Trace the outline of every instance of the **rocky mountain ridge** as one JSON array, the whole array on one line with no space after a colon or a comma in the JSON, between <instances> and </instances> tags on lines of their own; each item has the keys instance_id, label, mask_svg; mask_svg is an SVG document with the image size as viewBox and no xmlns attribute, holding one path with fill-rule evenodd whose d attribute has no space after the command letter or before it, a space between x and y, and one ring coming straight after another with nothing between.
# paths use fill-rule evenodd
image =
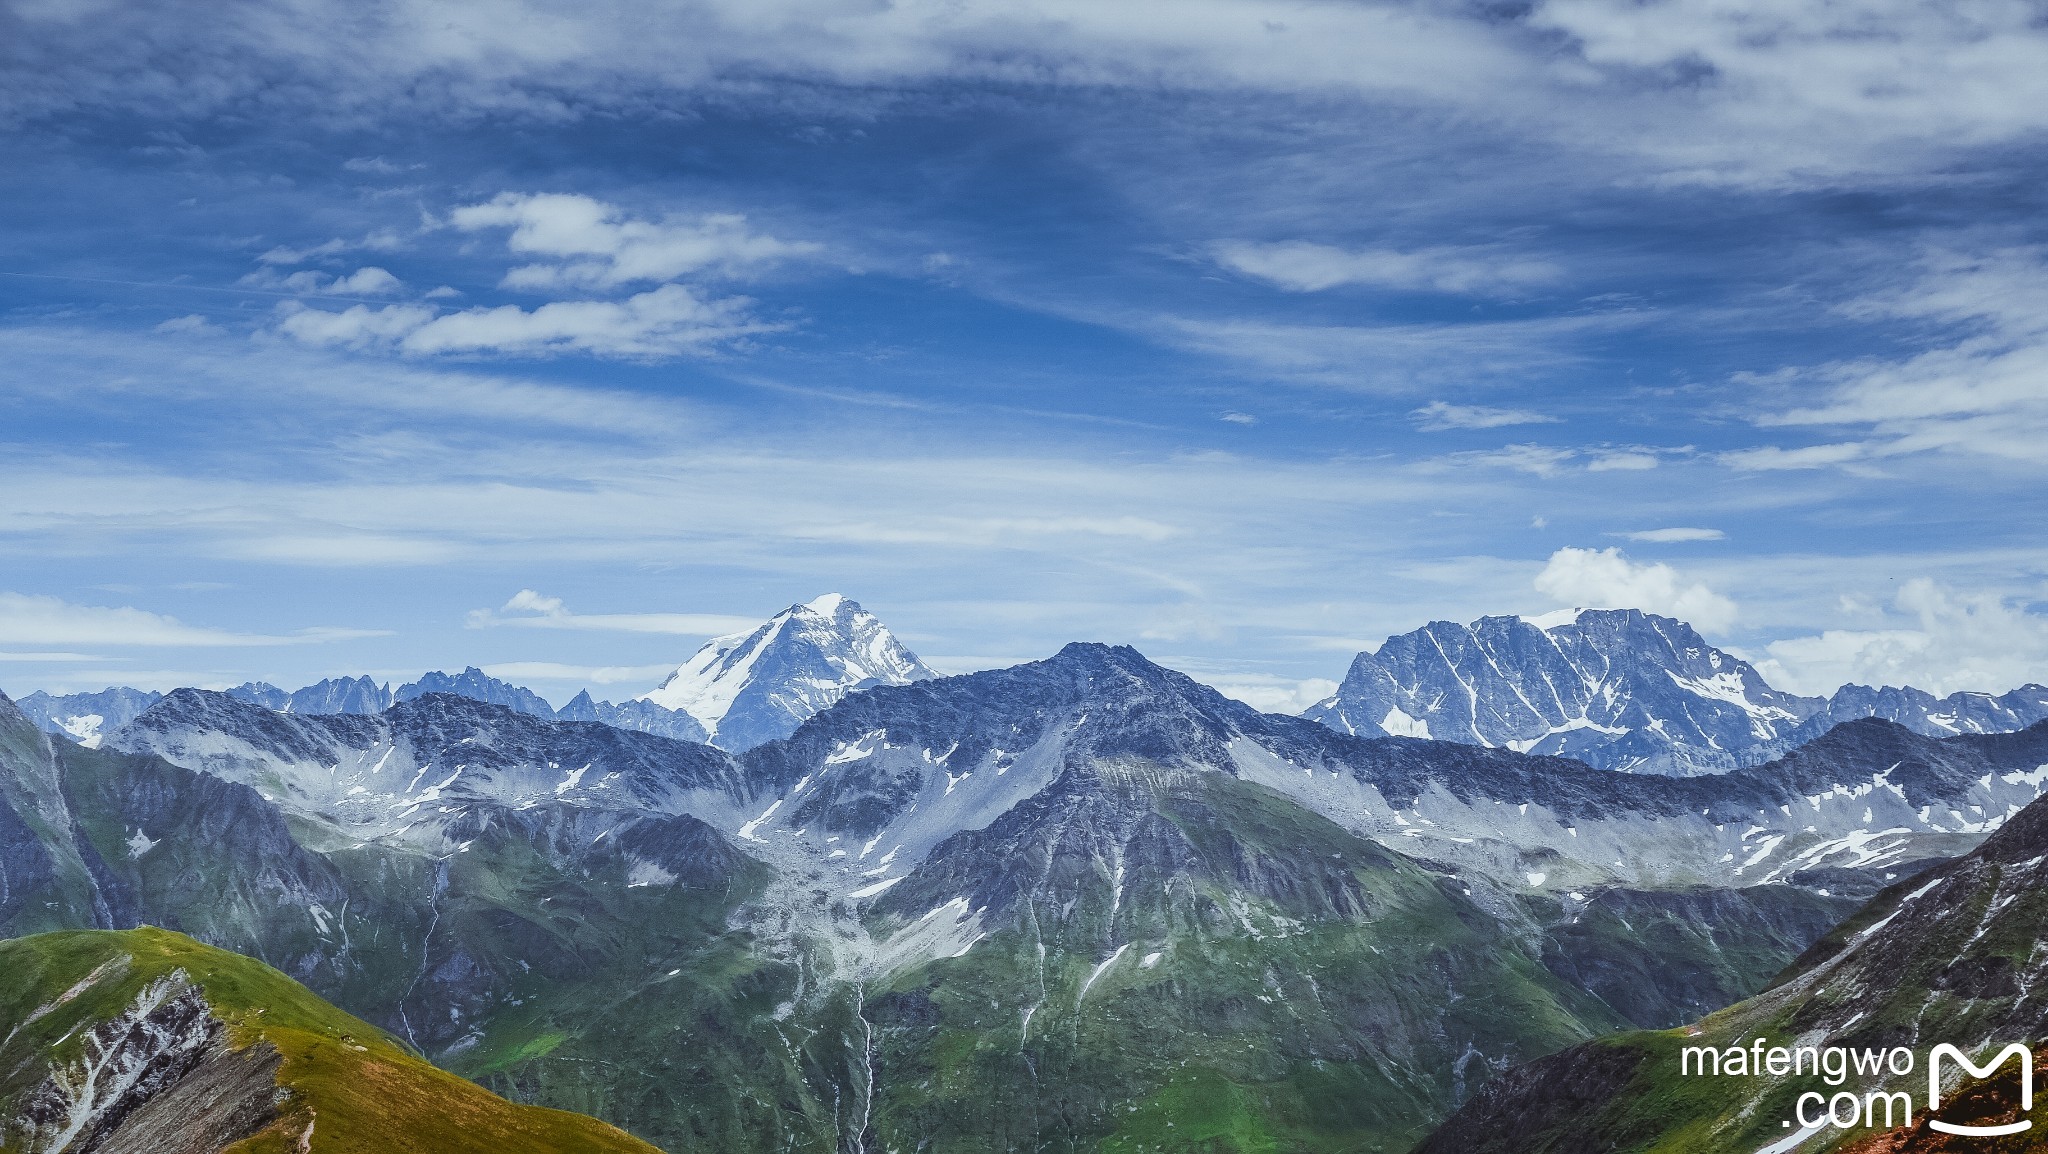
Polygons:
<instances>
[{"instance_id":1,"label":"rocky mountain ridge","mask_svg":"<svg viewBox=\"0 0 2048 1154\"><path fill-rule=\"evenodd\" d=\"M1721 773L1770 761L1848 720L1877 716L1931 737L2014 731L2048 718L2048 687L2029 685L2006 694L1958 693L1939 699L1919 689L1847 685L1825 699L1776 691L1747 661L1711 645L1682 621L1630 609L1579 609L1533 618L1495 615L1465 625L1436 621L1357 656L1337 691L1304 714L1341 731L1366 736L1409 736L1573 757L1600 768L1681 776Z\"/></svg>"}]
</instances>

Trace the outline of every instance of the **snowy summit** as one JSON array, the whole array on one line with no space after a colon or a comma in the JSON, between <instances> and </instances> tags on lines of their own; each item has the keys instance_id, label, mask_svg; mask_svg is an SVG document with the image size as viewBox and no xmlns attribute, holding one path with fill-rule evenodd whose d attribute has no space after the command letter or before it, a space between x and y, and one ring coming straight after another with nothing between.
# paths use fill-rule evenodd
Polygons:
<instances>
[{"instance_id":1,"label":"snowy summit","mask_svg":"<svg viewBox=\"0 0 2048 1154\"><path fill-rule=\"evenodd\" d=\"M829 593L805 604L793 605L754 630L713 639L641 700L694 715L717 746L738 751L791 734L803 721L854 691L878 685L901 685L938 676L900 643L877 617L840 593Z\"/></svg>"}]
</instances>

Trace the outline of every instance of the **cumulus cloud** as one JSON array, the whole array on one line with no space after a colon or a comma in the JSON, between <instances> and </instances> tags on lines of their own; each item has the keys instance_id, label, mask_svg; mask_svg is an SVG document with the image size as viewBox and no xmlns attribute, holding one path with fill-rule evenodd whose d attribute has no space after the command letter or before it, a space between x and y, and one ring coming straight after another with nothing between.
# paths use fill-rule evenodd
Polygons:
<instances>
[{"instance_id":1,"label":"cumulus cloud","mask_svg":"<svg viewBox=\"0 0 2048 1154\"><path fill-rule=\"evenodd\" d=\"M1732 626L1737 614L1736 603L1699 582L1687 582L1674 567L1661 563L1633 563L1617 547L1599 550L1565 547L1554 552L1534 583L1537 590L1565 606L1589 608L1632 608L1677 618L1707 632L1720 632Z\"/></svg>"},{"instance_id":2,"label":"cumulus cloud","mask_svg":"<svg viewBox=\"0 0 2048 1154\"><path fill-rule=\"evenodd\" d=\"M467 614L466 623L469 628L509 627L709 636L744 630L759 624L759 619L740 616L693 613L582 614L569 611L562 600L530 589L521 589L496 610L478 609Z\"/></svg>"},{"instance_id":3,"label":"cumulus cloud","mask_svg":"<svg viewBox=\"0 0 2048 1154\"><path fill-rule=\"evenodd\" d=\"M403 289L403 282L382 267L364 266L345 276L335 276L315 270L302 270L282 275L274 267L266 266L241 278L238 283L250 287L290 293L355 297L392 295Z\"/></svg>"},{"instance_id":4,"label":"cumulus cloud","mask_svg":"<svg viewBox=\"0 0 2048 1154\"><path fill-rule=\"evenodd\" d=\"M304 344L420 356L448 354L545 356L576 352L626 359L647 359L703 353L744 337L788 330L788 324L764 322L751 316L752 299L741 297L709 299L687 285L670 284L617 301L558 301L527 310L511 304L444 313L427 304L396 304L373 309L361 304L336 312L289 303L281 309L277 330Z\"/></svg>"},{"instance_id":5,"label":"cumulus cloud","mask_svg":"<svg viewBox=\"0 0 2048 1154\"><path fill-rule=\"evenodd\" d=\"M272 646L334 641L388 635L382 631L312 627L290 635L261 635L188 625L171 617L131 607L109 607L78 605L50 596L0 592L0 644L175 647L231 647Z\"/></svg>"},{"instance_id":6,"label":"cumulus cloud","mask_svg":"<svg viewBox=\"0 0 2048 1154\"><path fill-rule=\"evenodd\" d=\"M1361 285L1399 290L1488 295L1511 294L1558 280L1562 271L1554 264L1517 257L1484 247L1437 247L1406 252L1388 249L1349 250L1323 244L1301 241L1263 244L1243 241L1221 241L1212 246L1213 256L1224 266L1292 292L1314 292L1347 285Z\"/></svg>"},{"instance_id":7,"label":"cumulus cloud","mask_svg":"<svg viewBox=\"0 0 2048 1154\"><path fill-rule=\"evenodd\" d=\"M1471 405L1459 405L1437 400L1411 413L1421 431L1444 431L1458 429L1483 429L1542 423L1559 423L1559 418L1527 410Z\"/></svg>"},{"instance_id":8,"label":"cumulus cloud","mask_svg":"<svg viewBox=\"0 0 2048 1154\"><path fill-rule=\"evenodd\" d=\"M1956 691L2002 692L2029 682L2048 681L2048 619L1991 593L1959 593L1930 579L1917 578L1901 587L1879 628L1834 631L1771 642L1757 668L1774 684L1801 693L1826 694L1847 683L1917 687L1942 697Z\"/></svg>"},{"instance_id":9,"label":"cumulus cloud","mask_svg":"<svg viewBox=\"0 0 2048 1154\"><path fill-rule=\"evenodd\" d=\"M508 248L514 253L555 258L548 262L518 266L505 275L503 286L516 289L611 288L637 282L659 282L706 271L734 276L821 251L816 243L786 241L749 230L742 214L714 214L654 221L629 218L619 207L582 195L505 193L487 202L458 208L449 213L450 224L463 231L509 228Z\"/></svg>"},{"instance_id":10,"label":"cumulus cloud","mask_svg":"<svg viewBox=\"0 0 2048 1154\"><path fill-rule=\"evenodd\" d=\"M409 244L396 230L378 228L357 239L336 238L306 247L276 246L264 252L257 258L259 262L268 265L294 265L351 252L363 251L388 253L403 251Z\"/></svg>"}]
</instances>

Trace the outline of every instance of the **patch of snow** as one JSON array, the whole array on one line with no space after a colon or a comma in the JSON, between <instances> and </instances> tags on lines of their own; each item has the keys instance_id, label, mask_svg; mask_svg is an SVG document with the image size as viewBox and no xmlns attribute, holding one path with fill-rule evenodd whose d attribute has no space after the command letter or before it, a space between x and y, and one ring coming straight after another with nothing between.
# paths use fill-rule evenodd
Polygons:
<instances>
[{"instance_id":1,"label":"patch of snow","mask_svg":"<svg viewBox=\"0 0 2048 1154\"><path fill-rule=\"evenodd\" d=\"M879 882L853 891L847 894L848 899L863 900L877 896L904 880L904 876L883 880Z\"/></svg>"},{"instance_id":2,"label":"patch of snow","mask_svg":"<svg viewBox=\"0 0 2048 1154\"><path fill-rule=\"evenodd\" d=\"M1116 950L1099 964L1095 968L1084 982L1077 996L1077 1005L1084 999L1092 986L1125 952L1128 948L1128 943L1118 946Z\"/></svg>"}]
</instances>

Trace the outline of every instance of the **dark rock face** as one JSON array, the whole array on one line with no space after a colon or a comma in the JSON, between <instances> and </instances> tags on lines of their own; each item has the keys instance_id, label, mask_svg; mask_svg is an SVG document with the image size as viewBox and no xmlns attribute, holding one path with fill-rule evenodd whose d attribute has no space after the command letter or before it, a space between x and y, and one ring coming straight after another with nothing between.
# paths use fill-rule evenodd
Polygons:
<instances>
[{"instance_id":1,"label":"dark rock face","mask_svg":"<svg viewBox=\"0 0 2048 1154\"><path fill-rule=\"evenodd\" d=\"M1644 1050L1595 1042L1519 1066L1490 1081L1476 1096L1416 1148L1411 1154L1604 1154L1634 1148L1628 1135L1587 1134L1580 1126L1584 1119L1596 1115L1624 1091L1649 1056Z\"/></svg>"},{"instance_id":2,"label":"dark rock face","mask_svg":"<svg viewBox=\"0 0 2048 1154\"><path fill-rule=\"evenodd\" d=\"M237 1051L217 1041L206 1049L200 1061L175 1081L141 1103L95 1148L95 1154L213 1154L260 1131L277 1119L282 1092L275 1083L282 1058L266 1041Z\"/></svg>"},{"instance_id":3,"label":"dark rock face","mask_svg":"<svg viewBox=\"0 0 2048 1154\"><path fill-rule=\"evenodd\" d=\"M1790 960L1862 903L1845 896L1824 896L1788 884L1733 889L1702 887L1667 891L1601 890L1550 929L1543 959L1552 972L1599 997L1635 1026L1658 1029L1681 1025L1756 992Z\"/></svg>"}]
</instances>

